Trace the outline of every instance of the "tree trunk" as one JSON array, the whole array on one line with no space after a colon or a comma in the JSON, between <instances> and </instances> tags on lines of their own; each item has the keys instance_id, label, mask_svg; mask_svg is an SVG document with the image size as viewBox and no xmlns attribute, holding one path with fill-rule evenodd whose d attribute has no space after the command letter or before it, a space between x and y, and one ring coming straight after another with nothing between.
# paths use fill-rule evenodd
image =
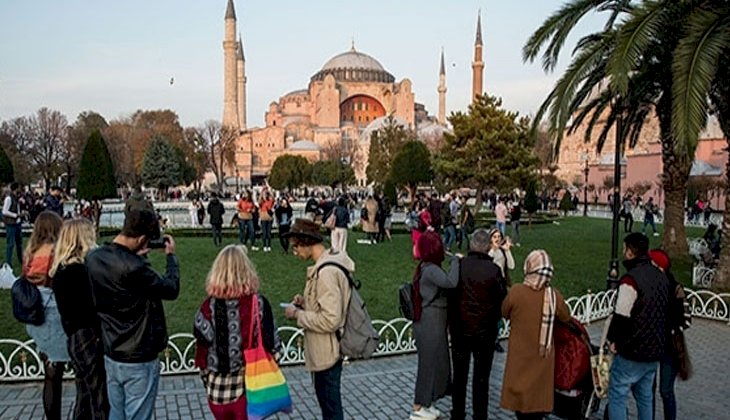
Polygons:
<instances>
[{"instance_id":1,"label":"tree trunk","mask_svg":"<svg viewBox=\"0 0 730 420\"><path fill-rule=\"evenodd\" d=\"M664 221L664 233L662 245L663 249L673 258L688 255L688 246L685 225L684 226L685 215L684 206L686 198L687 184L690 166L688 162L676 155L673 148L673 143L663 141L662 147L663 161L663 188L665 200Z\"/></svg>"},{"instance_id":2,"label":"tree trunk","mask_svg":"<svg viewBox=\"0 0 730 420\"><path fill-rule=\"evenodd\" d=\"M481 210L483 202L483 198L484 188L480 187L478 188L477 189L477 193L474 212L475 218Z\"/></svg>"}]
</instances>

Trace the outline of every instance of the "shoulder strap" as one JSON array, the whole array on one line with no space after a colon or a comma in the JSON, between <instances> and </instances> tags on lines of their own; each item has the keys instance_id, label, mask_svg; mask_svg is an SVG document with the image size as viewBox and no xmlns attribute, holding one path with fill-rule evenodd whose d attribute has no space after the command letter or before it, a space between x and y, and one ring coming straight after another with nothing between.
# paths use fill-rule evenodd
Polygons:
<instances>
[{"instance_id":1,"label":"shoulder strap","mask_svg":"<svg viewBox=\"0 0 730 420\"><path fill-rule=\"evenodd\" d=\"M328 266L333 266L337 268L344 273L346 277L351 288L358 289L361 287L361 283L353 278L349 270L340 264L335 262L326 262L319 266L317 270L318 276L320 271L324 268Z\"/></svg>"}]
</instances>

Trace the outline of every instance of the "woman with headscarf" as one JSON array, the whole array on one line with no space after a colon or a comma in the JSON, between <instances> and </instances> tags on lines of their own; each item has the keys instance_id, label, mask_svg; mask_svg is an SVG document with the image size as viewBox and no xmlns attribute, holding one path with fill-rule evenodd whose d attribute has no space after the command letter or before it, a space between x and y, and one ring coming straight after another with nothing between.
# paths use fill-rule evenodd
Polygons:
<instances>
[{"instance_id":1,"label":"woman with headscarf","mask_svg":"<svg viewBox=\"0 0 730 420\"><path fill-rule=\"evenodd\" d=\"M501 397L501 407L516 412L517 419L543 419L545 415L553 410L554 373L553 328L556 319L567 323L570 318L570 311L559 291L551 286L554 269L546 250L535 250L528 255L524 264L524 283L512 286L502 305L503 317L511 321L509 344Z\"/></svg>"}]
</instances>

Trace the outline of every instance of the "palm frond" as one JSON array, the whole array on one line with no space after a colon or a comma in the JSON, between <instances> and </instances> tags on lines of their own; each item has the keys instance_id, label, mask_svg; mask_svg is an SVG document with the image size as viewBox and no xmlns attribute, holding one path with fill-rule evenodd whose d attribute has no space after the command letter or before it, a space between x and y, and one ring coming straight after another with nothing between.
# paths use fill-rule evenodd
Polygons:
<instances>
[{"instance_id":1,"label":"palm frond","mask_svg":"<svg viewBox=\"0 0 730 420\"><path fill-rule=\"evenodd\" d=\"M695 10L688 19L685 35L678 44L672 65L673 80L672 95L672 128L676 141L676 151L681 156L693 156L698 142L699 134L707 122L708 96L711 84L717 73L719 58L730 50L730 17L727 7L711 10L701 9Z\"/></svg>"},{"instance_id":2,"label":"palm frond","mask_svg":"<svg viewBox=\"0 0 730 420\"><path fill-rule=\"evenodd\" d=\"M621 27L617 37L617 44L609 61L608 68L617 91L621 94L625 94L628 89L628 82L630 74L640 63L652 41L657 38L669 19L671 7L666 6L667 1L646 1L642 6L633 10L631 15Z\"/></svg>"},{"instance_id":3,"label":"palm frond","mask_svg":"<svg viewBox=\"0 0 730 420\"><path fill-rule=\"evenodd\" d=\"M545 20L541 26L532 34L523 47L523 62L534 62L544 47L545 49L542 56L542 66L545 72L551 72L556 66L559 55L567 37L584 15L606 3L614 2L617 0L571 0Z\"/></svg>"}]
</instances>

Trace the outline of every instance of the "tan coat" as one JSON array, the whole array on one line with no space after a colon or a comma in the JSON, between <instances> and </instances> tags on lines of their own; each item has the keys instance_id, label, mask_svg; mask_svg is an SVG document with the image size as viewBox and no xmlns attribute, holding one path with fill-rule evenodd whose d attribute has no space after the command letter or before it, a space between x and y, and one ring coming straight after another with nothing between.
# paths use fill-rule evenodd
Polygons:
<instances>
[{"instance_id":1,"label":"tan coat","mask_svg":"<svg viewBox=\"0 0 730 420\"><path fill-rule=\"evenodd\" d=\"M364 206L367 209L368 217L366 220L362 220L363 231L366 233L376 233L379 231L378 226L376 220L376 216L378 208L378 204L376 200L370 198L365 201Z\"/></svg>"},{"instance_id":2,"label":"tan coat","mask_svg":"<svg viewBox=\"0 0 730 420\"><path fill-rule=\"evenodd\" d=\"M511 320L510 329L509 345L502 389L501 406L508 410L526 413L551 412L553 408L554 398L554 346L548 357L541 357L539 353L539 341L544 291L533 291L522 283L512 286L502 305L502 313L505 319ZM555 289L556 295L556 320L567 322L570 318L570 311L559 291Z\"/></svg>"},{"instance_id":3,"label":"tan coat","mask_svg":"<svg viewBox=\"0 0 730 420\"><path fill-rule=\"evenodd\" d=\"M315 372L325 370L333 366L340 358L339 342L336 336L336 331L344 327L345 317L345 312L351 293L347 278L340 268L329 266L318 272L319 266L329 261L338 263L354 273L354 263L345 253L333 253L328 249L314 265L307 268L307 278L304 293L304 301L303 310L297 311L297 325L304 329L305 368L310 371Z\"/></svg>"}]
</instances>

